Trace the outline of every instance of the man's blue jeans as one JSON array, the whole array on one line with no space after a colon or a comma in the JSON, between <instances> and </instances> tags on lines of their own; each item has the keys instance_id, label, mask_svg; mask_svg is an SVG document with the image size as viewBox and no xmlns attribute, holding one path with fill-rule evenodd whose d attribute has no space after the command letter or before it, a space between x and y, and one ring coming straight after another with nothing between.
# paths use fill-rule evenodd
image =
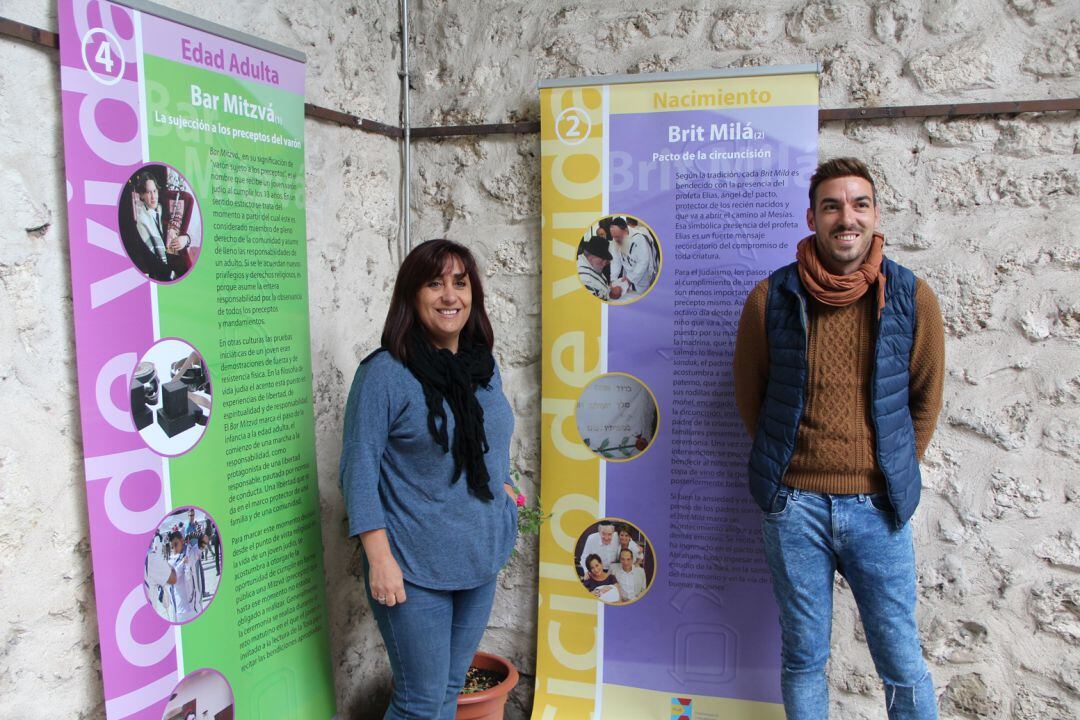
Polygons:
<instances>
[{"instance_id":1,"label":"man's blue jeans","mask_svg":"<svg viewBox=\"0 0 1080 720\"><path fill-rule=\"evenodd\" d=\"M365 562L365 584L369 602L387 649L394 680L394 691L383 720L454 720L457 700L471 662L486 628L493 602L496 585L495 579L477 588L454 591L430 590L405 582L406 602L388 608L372 599Z\"/></svg>"},{"instance_id":2,"label":"man's blue jeans","mask_svg":"<svg viewBox=\"0 0 1080 720\"><path fill-rule=\"evenodd\" d=\"M867 641L878 674L884 683L889 720L932 720L938 717L932 679L923 659L915 618L916 586L914 555L910 523L898 530L884 497L863 495L830 495L784 487L763 519L764 544L780 614L782 641L781 689L788 720L823 720L828 718L828 687L824 669L830 652L834 571L846 577L859 609Z\"/></svg>"}]
</instances>

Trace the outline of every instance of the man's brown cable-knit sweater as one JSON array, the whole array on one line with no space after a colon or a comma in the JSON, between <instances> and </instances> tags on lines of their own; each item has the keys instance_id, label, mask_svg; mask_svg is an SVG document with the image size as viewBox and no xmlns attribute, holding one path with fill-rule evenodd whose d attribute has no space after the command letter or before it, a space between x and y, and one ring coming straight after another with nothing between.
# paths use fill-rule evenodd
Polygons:
<instances>
[{"instance_id":1,"label":"man's brown cable-knit sweater","mask_svg":"<svg viewBox=\"0 0 1080 720\"><path fill-rule=\"evenodd\" d=\"M870 409L873 356L872 338L876 309L876 293L871 291L846 307L830 307L811 298L808 304L808 374L805 410L798 431L796 448L783 482L793 487L826 493L845 494L880 492L885 490L884 478L876 462L873 424ZM917 456L921 459L931 439L941 407L944 361L943 321L935 294L920 278L916 286L916 326L910 364L909 407L914 427ZM755 285L744 305L737 336L734 358L735 401L749 433L754 435L768 380L769 354L765 322L768 278Z\"/></svg>"}]
</instances>

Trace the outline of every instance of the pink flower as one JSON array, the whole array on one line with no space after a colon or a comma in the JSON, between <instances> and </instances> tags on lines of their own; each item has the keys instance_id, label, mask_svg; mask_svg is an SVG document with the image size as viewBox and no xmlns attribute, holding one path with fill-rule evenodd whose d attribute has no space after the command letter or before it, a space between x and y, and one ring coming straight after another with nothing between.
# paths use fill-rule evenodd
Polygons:
<instances>
[{"instance_id":1,"label":"pink flower","mask_svg":"<svg viewBox=\"0 0 1080 720\"><path fill-rule=\"evenodd\" d=\"M527 501L526 495L523 493L518 493L516 500L516 505L519 507L523 507L526 505Z\"/></svg>"}]
</instances>

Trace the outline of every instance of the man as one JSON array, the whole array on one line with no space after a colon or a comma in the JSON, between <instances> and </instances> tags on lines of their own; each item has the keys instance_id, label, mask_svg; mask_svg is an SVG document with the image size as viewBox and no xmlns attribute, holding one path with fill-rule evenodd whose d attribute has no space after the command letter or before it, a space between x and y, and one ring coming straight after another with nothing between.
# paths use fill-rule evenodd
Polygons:
<instances>
[{"instance_id":1,"label":"man","mask_svg":"<svg viewBox=\"0 0 1080 720\"><path fill-rule=\"evenodd\" d=\"M613 523L601 523L598 527L598 531L591 534L587 539L580 557L581 567L587 573L589 569L586 564L586 559L594 554L600 557L604 569L608 570L616 561L620 545L615 539L615 529Z\"/></svg>"},{"instance_id":2,"label":"man","mask_svg":"<svg viewBox=\"0 0 1080 720\"><path fill-rule=\"evenodd\" d=\"M656 276L657 268L651 243L644 235L644 230L632 235L627 220L621 216L612 219L609 231L611 235L613 255L611 268L613 280L623 278L628 283L629 291L635 295L640 295L648 290Z\"/></svg>"},{"instance_id":3,"label":"man","mask_svg":"<svg viewBox=\"0 0 1080 720\"><path fill-rule=\"evenodd\" d=\"M623 548L619 554L619 565L613 569L613 574L618 583L621 601L626 602L636 599L646 588L646 580L643 568L635 564L634 552L628 548Z\"/></svg>"},{"instance_id":4,"label":"man","mask_svg":"<svg viewBox=\"0 0 1080 720\"><path fill-rule=\"evenodd\" d=\"M637 243L641 243L643 248L648 249L648 284L642 291L647 290L654 280L659 270L660 260L660 253L655 239L650 231L640 224L639 220L631 216L626 216L625 220L628 227L629 236L632 252L637 252Z\"/></svg>"},{"instance_id":5,"label":"man","mask_svg":"<svg viewBox=\"0 0 1080 720\"><path fill-rule=\"evenodd\" d=\"M188 191L175 191L163 194L153 171L146 169L137 174L132 185L132 201L134 234L129 223L121 221L122 240L129 256L137 268L154 280L171 281L183 276L191 268L192 257L188 249L191 243L191 238L186 231L193 209L194 198Z\"/></svg>"},{"instance_id":6,"label":"man","mask_svg":"<svg viewBox=\"0 0 1080 720\"><path fill-rule=\"evenodd\" d=\"M608 248L608 242L599 236L593 235L585 244L578 256L578 272L579 278L586 289L600 299L606 301L619 299L622 294L622 289L618 286L611 285L604 274L604 269L611 263L612 256Z\"/></svg>"},{"instance_id":7,"label":"man","mask_svg":"<svg viewBox=\"0 0 1080 720\"><path fill-rule=\"evenodd\" d=\"M750 491L763 512L763 540L780 614L782 645L781 689L789 720L819 720L828 717L828 691L824 669L829 655L834 571L839 571L847 580L858 606L871 655L884 683L889 720L937 718L933 683L922 657L915 617L916 583L910 519L918 504L921 485L919 461L929 444L940 409L944 361L943 325L937 300L926 283L883 255L884 237L876 231L881 214L874 181L864 163L844 157L820 164L811 180L807 223L812 233L798 244L797 262L781 268L753 289L744 306L736 341L734 371L736 403L754 442L749 464Z\"/></svg>"},{"instance_id":8,"label":"man","mask_svg":"<svg viewBox=\"0 0 1080 720\"><path fill-rule=\"evenodd\" d=\"M144 561L144 582L147 594L151 604L159 616L171 622L176 622L175 610L171 602L171 590L170 586L175 584L177 580L176 573L165 557L165 546L160 536L156 535Z\"/></svg>"},{"instance_id":9,"label":"man","mask_svg":"<svg viewBox=\"0 0 1080 720\"><path fill-rule=\"evenodd\" d=\"M196 568L201 565L201 549L205 536L197 536L186 542L180 532L175 531L169 534L168 540L172 555L168 561L176 575L170 590L173 605L177 622L184 622L198 616L203 610L203 598L202 587L198 579Z\"/></svg>"},{"instance_id":10,"label":"man","mask_svg":"<svg viewBox=\"0 0 1080 720\"><path fill-rule=\"evenodd\" d=\"M184 533L186 538L189 538L200 533L200 529L198 524L196 521L195 513L194 509L189 509L187 516L188 520Z\"/></svg>"},{"instance_id":11,"label":"man","mask_svg":"<svg viewBox=\"0 0 1080 720\"><path fill-rule=\"evenodd\" d=\"M176 245L177 241L167 236L168 218L163 218L163 209L157 180L151 171L145 169L136 176L133 195L133 206L135 223L138 239L125 239L125 244L132 259L138 268L155 280L166 281L174 279L172 270L169 266L167 253L170 245Z\"/></svg>"}]
</instances>

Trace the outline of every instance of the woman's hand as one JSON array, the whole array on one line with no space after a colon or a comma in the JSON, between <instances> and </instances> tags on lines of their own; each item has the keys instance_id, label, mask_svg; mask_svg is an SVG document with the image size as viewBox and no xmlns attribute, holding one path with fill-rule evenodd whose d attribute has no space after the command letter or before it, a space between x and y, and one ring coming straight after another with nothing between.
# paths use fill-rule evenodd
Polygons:
<instances>
[{"instance_id":1,"label":"woman's hand","mask_svg":"<svg viewBox=\"0 0 1080 720\"><path fill-rule=\"evenodd\" d=\"M512 501L516 502L517 498L517 493L510 484L504 482L504 490L509 497Z\"/></svg>"},{"instance_id":2,"label":"woman's hand","mask_svg":"<svg viewBox=\"0 0 1080 720\"><path fill-rule=\"evenodd\" d=\"M372 597L381 604L390 608L407 600L402 573L390 550L385 529L377 529L360 534L369 567L369 584Z\"/></svg>"},{"instance_id":3,"label":"woman's hand","mask_svg":"<svg viewBox=\"0 0 1080 720\"><path fill-rule=\"evenodd\" d=\"M406 602L406 596L402 572L394 557L390 556L377 564L371 561L369 572L369 580L372 596L381 604L390 607Z\"/></svg>"}]
</instances>

